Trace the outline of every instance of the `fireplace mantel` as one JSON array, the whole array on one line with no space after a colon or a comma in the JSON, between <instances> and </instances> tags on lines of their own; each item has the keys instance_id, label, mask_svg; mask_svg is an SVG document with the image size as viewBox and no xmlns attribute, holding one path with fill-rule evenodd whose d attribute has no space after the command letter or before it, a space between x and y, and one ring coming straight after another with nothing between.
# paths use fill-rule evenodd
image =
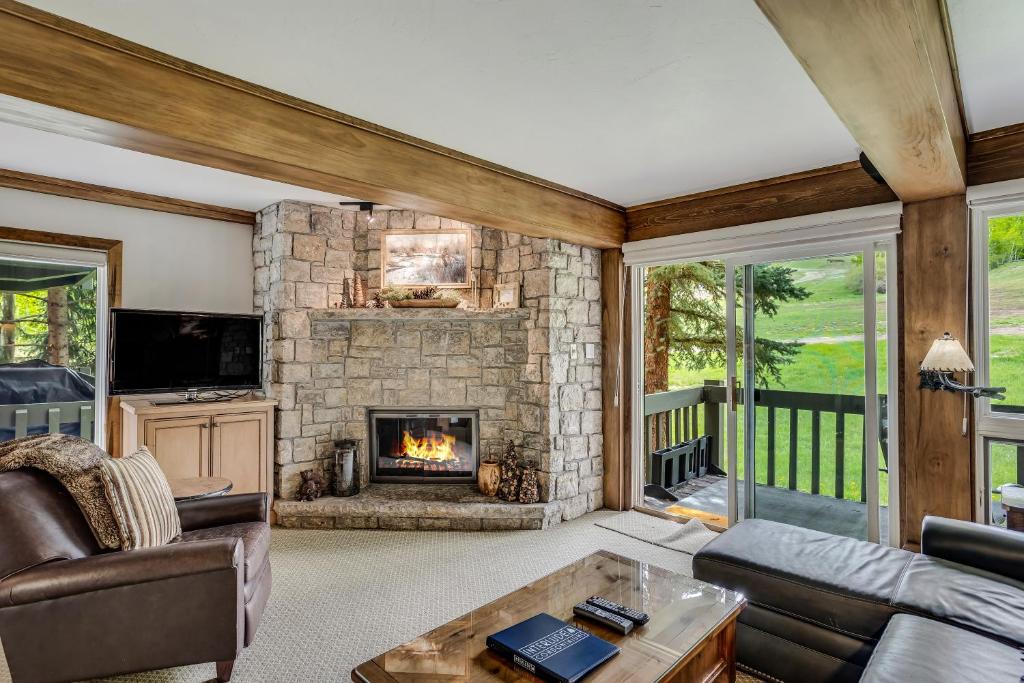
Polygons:
<instances>
[{"instance_id":1,"label":"fireplace mantel","mask_svg":"<svg viewBox=\"0 0 1024 683\"><path fill-rule=\"evenodd\" d=\"M310 320L385 320L392 321L415 320L432 320L455 321L459 320L478 321L523 320L530 318L530 309L491 309L477 310L453 308L389 308L383 309L351 308L314 311L310 313Z\"/></svg>"}]
</instances>

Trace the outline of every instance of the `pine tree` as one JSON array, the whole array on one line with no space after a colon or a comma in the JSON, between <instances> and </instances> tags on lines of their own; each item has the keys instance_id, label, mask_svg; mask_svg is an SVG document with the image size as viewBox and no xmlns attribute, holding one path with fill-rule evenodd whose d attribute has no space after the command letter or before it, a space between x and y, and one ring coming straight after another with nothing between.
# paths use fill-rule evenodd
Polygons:
<instances>
[{"instance_id":1,"label":"pine tree","mask_svg":"<svg viewBox=\"0 0 1024 683\"><path fill-rule=\"evenodd\" d=\"M66 314L67 366L95 374L96 356L96 274L90 274L81 281L66 288L67 303L64 310ZM18 360L33 359L47 360L55 357L49 353L48 343L55 341L49 330L47 304L48 294L47 290L16 294L16 308L18 351Z\"/></svg>"},{"instance_id":2,"label":"pine tree","mask_svg":"<svg viewBox=\"0 0 1024 683\"><path fill-rule=\"evenodd\" d=\"M724 366L726 362L725 275L724 264L720 261L704 261L648 268L645 295L647 315L645 330L645 394L668 390L669 363L695 370ZM774 317L778 312L779 303L806 299L811 293L793 281L793 269L780 266L762 265L754 268L754 309L759 316ZM770 382L781 382L781 367L793 361L801 344L794 342L782 342L758 337L755 346L755 370L758 383L765 387ZM737 300L742 306L742 284L737 277ZM742 347L742 331L737 324L737 348Z\"/></svg>"}]
</instances>

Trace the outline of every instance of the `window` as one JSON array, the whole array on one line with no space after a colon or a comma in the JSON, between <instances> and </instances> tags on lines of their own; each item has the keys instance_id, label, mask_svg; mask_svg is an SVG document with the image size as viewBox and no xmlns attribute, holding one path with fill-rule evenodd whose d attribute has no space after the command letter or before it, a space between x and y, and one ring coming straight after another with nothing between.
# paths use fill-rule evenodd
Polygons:
<instances>
[{"instance_id":1,"label":"window","mask_svg":"<svg viewBox=\"0 0 1024 683\"><path fill-rule=\"evenodd\" d=\"M1006 524L1001 504L1002 491L1004 487L1024 484L1024 343L1024 195L972 202L972 281L974 341L972 357L977 367L973 384L1005 387L1005 399L980 399L977 404L976 479L978 483L976 506L977 518L993 524Z\"/></svg>"},{"instance_id":2,"label":"window","mask_svg":"<svg viewBox=\"0 0 1024 683\"><path fill-rule=\"evenodd\" d=\"M105 406L107 291L106 254L102 252L0 240L0 441L31 435L60 432L103 443Z\"/></svg>"}]
</instances>

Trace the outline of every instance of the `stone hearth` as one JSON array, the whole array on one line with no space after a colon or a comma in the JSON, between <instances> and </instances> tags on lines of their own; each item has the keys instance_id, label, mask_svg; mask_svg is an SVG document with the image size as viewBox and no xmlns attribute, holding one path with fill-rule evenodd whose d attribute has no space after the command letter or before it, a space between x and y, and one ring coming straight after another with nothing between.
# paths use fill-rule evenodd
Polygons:
<instances>
[{"instance_id":1,"label":"stone hearth","mask_svg":"<svg viewBox=\"0 0 1024 683\"><path fill-rule=\"evenodd\" d=\"M506 440L514 440L524 458L537 462L542 505L534 518L542 526L602 507L600 251L554 240L538 239L407 211L355 212L285 201L260 212L254 237L255 307L266 314L265 392L279 401L275 430L275 488L279 518L381 518L377 515L347 513L354 500L338 503L337 514L303 515L292 504L302 469L328 471L335 439L352 438L361 442L360 481L368 485L368 411L375 408L457 408L479 411L480 457L498 457ZM473 238L471 269L480 293L461 290L466 309L336 309L346 277L365 276L372 293L380 286L380 241L385 229L468 229ZM495 283L519 284L523 307L513 310L491 309L491 292ZM495 518L516 518L531 508L491 501L447 501L450 506L486 505ZM410 502L427 494L412 487L400 499L409 510L420 509ZM470 511L435 519L489 519ZM372 509L375 485L363 493ZM415 518L411 512L393 517Z\"/></svg>"},{"instance_id":2,"label":"stone hearth","mask_svg":"<svg viewBox=\"0 0 1024 683\"><path fill-rule=\"evenodd\" d=\"M369 486L358 495L344 498L326 497L310 502L278 500L275 505L279 525L294 528L371 528L407 530L421 529L438 530L502 530L543 529L561 520L561 510L557 501L533 504L509 504L480 494L473 486L437 484L387 484L377 483Z\"/></svg>"}]
</instances>

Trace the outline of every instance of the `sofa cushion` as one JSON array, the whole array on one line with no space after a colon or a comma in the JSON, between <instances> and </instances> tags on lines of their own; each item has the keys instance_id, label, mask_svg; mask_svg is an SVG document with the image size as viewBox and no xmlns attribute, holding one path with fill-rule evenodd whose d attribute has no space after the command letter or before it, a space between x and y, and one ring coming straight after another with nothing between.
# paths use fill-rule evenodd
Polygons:
<instances>
[{"instance_id":1,"label":"sofa cushion","mask_svg":"<svg viewBox=\"0 0 1024 683\"><path fill-rule=\"evenodd\" d=\"M269 553L270 527L266 522L248 522L193 530L182 534L179 542L224 538L241 538L244 545L244 559L245 565L244 580L247 584L257 578L263 569Z\"/></svg>"},{"instance_id":2,"label":"sofa cushion","mask_svg":"<svg viewBox=\"0 0 1024 683\"><path fill-rule=\"evenodd\" d=\"M896 610L890 602L913 555L906 551L760 519L744 520L703 547L693 558L693 571L696 578L743 593L752 604L815 623L822 627L859 638L877 639Z\"/></svg>"},{"instance_id":3,"label":"sofa cushion","mask_svg":"<svg viewBox=\"0 0 1024 683\"><path fill-rule=\"evenodd\" d=\"M939 622L911 615L897 615L891 621L868 663L860 683L905 683L909 681L927 681L931 683L978 681L989 683L1019 683L1024 666L1018 649L974 633Z\"/></svg>"},{"instance_id":4,"label":"sofa cushion","mask_svg":"<svg viewBox=\"0 0 1024 683\"><path fill-rule=\"evenodd\" d=\"M911 563L893 601L899 610L937 619L993 637L1018 647L1024 647L1024 583L978 569L923 555L916 555Z\"/></svg>"},{"instance_id":5,"label":"sofa cushion","mask_svg":"<svg viewBox=\"0 0 1024 683\"><path fill-rule=\"evenodd\" d=\"M138 452L126 457L102 461L99 466L106 496L116 520L122 549L129 550L164 545L181 534L180 520L168 482L154 457L143 447Z\"/></svg>"}]
</instances>

